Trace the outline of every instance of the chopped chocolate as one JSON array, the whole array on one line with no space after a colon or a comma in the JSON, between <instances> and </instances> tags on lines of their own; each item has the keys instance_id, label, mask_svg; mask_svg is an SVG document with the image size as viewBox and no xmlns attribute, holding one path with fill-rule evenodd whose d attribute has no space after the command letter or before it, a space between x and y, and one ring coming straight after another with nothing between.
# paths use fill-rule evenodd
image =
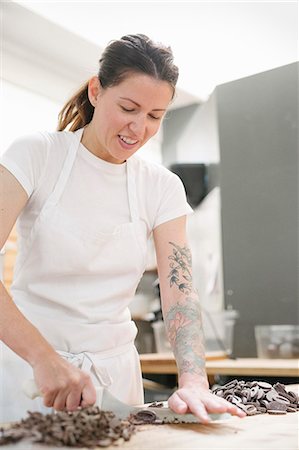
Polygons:
<instances>
[{"instance_id":1,"label":"chopped chocolate","mask_svg":"<svg viewBox=\"0 0 299 450\"><path fill-rule=\"evenodd\" d=\"M156 401L152 403L148 406L151 407L162 408L164 407L164 403L162 402L158 402Z\"/></svg>"},{"instance_id":2,"label":"chopped chocolate","mask_svg":"<svg viewBox=\"0 0 299 450\"><path fill-rule=\"evenodd\" d=\"M152 423L156 422L157 416L153 411L148 410L144 409L139 411L135 414L132 414L129 418L130 422L136 425L148 423Z\"/></svg>"},{"instance_id":3,"label":"chopped chocolate","mask_svg":"<svg viewBox=\"0 0 299 450\"><path fill-rule=\"evenodd\" d=\"M24 438L30 438L32 442L38 442L54 446L87 447L107 447L116 443L120 439L129 440L131 436L135 431L135 427L131 422L118 419L112 412L106 411L102 411L97 407L93 406L85 409L79 409L73 412L57 412L45 415L38 412L29 412L29 416L6 429L0 428L0 445L16 442Z\"/></svg>"}]
</instances>

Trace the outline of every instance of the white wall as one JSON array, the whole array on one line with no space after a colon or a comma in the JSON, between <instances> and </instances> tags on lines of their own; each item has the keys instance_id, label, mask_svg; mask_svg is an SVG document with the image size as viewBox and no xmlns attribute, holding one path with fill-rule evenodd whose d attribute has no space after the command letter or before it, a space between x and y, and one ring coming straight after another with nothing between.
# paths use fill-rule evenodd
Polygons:
<instances>
[{"instance_id":1,"label":"white wall","mask_svg":"<svg viewBox=\"0 0 299 450\"><path fill-rule=\"evenodd\" d=\"M39 130L55 130L57 125L57 118L60 107L58 103L35 93L13 84L5 80L2 80L0 115L1 130L0 155L3 153L13 140L20 136Z\"/></svg>"}]
</instances>

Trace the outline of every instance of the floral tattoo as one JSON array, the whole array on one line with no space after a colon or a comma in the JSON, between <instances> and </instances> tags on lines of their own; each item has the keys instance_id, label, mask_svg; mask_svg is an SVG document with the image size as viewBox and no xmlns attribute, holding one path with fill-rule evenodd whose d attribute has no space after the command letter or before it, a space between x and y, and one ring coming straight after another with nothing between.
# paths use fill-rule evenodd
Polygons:
<instances>
[{"instance_id":1,"label":"floral tattoo","mask_svg":"<svg viewBox=\"0 0 299 450\"><path fill-rule=\"evenodd\" d=\"M172 346L177 363L179 374L188 373L200 375L204 376L205 357L204 356L204 339L202 326L200 306L198 296L192 284L192 259L190 250L187 246L181 247L172 242L168 242L174 247L172 253L168 258L170 261L170 272L168 276L170 280L170 287L177 287L181 293L180 299L165 312L164 319L167 332L168 338Z\"/></svg>"},{"instance_id":2,"label":"floral tattoo","mask_svg":"<svg viewBox=\"0 0 299 450\"><path fill-rule=\"evenodd\" d=\"M189 373L202 375L205 364L204 353L204 341L201 323L201 314L199 306L199 302L192 298L187 297L184 302L177 304L170 308L165 317L165 322L168 338L172 345L174 353L178 365L179 375L185 372Z\"/></svg>"},{"instance_id":3,"label":"floral tattoo","mask_svg":"<svg viewBox=\"0 0 299 450\"><path fill-rule=\"evenodd\" d=\"M192 277L191 272L192 260L191 253L189 248L185 246L182 248L172 242L168 242L174 247L173 254L168 257L171 261L170 266L171 270L168 276L170 279L170 288L175 284L179 289L179 290L189 295L192 291ZM179 278L182 276L183 280Z\"/></svg>"}]
</instances>

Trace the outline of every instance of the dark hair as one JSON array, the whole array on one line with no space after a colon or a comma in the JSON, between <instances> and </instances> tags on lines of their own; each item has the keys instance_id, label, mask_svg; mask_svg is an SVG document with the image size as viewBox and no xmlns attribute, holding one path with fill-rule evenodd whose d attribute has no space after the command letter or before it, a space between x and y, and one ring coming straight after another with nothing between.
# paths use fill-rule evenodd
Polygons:
<instances>
[{"instance_id":1,"label":"dark hair","mask_svg":"<svg viewBox=\"0 0 299 450\"><path fill-rule=\"evenodd\" d=\"M103 88L115 86L122 82L129 73L142 73L153 77L156 79L168 82L172 87L174 96L178 75L178 68L173 62L172 48L153 42L148 36L141 34L123 36L120 40L111 41L104 51L99 62L100 64L98 78ZM75 131L89 123L92 119L94 108L90 102L88 96L88 82L86 82L63 107L59 114L58 130L60 131L69 126L70 131Z\"/></svg>"}]
</instances>

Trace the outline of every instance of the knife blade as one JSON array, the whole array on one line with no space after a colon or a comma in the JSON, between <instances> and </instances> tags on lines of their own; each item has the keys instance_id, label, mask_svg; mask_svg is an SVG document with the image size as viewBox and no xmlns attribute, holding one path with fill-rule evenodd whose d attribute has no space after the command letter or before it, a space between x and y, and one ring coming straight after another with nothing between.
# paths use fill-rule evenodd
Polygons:
<instances>
[{"instance_id":1,"label":"knife blade","mask_svg":"<svg viewBox=\"0 0 299 450\"><path fill-rule=\"evenodd\" d=\"M131 406L122 402L112 395L105 387L100 390L97 389L97 400L96 404L103 410L109 410L115 413L116 416L122 419L126 418L132 414L135 415L144 412L153 412L156 418L153 422L172 423L200 423L200 419L191 413L181 414L176 413L167 406L158 407L144 406ZM232 416L227 413L222 413L220 414L208 414L212 421L226 419Z\"/></svg>"},{"instance_id":2,"label":"knife blade","mask_svg":"<svg viewBox=\"0 0 299 450\"><path fill-rule=\"evenodd\" d=\"M130 415L134 415L151 412L152 418L151 423L165 423L169 424L174 423L200 423L200 419L191 413L183 414L178 414L173 411L167 406L158 407L144 406L131 406L121 401L112 394L107 388L101 387L96 387L96 400L95 405L99 407L102 410L114 412L115 416L121 419L127 419ZM22 387L23 391L29 398L33 399L41 395L34 380L27 380ZM208 414L212 421L228 419L231 415L227 413L222 413L218 414Z\"/></svg>"}]
</instances>

